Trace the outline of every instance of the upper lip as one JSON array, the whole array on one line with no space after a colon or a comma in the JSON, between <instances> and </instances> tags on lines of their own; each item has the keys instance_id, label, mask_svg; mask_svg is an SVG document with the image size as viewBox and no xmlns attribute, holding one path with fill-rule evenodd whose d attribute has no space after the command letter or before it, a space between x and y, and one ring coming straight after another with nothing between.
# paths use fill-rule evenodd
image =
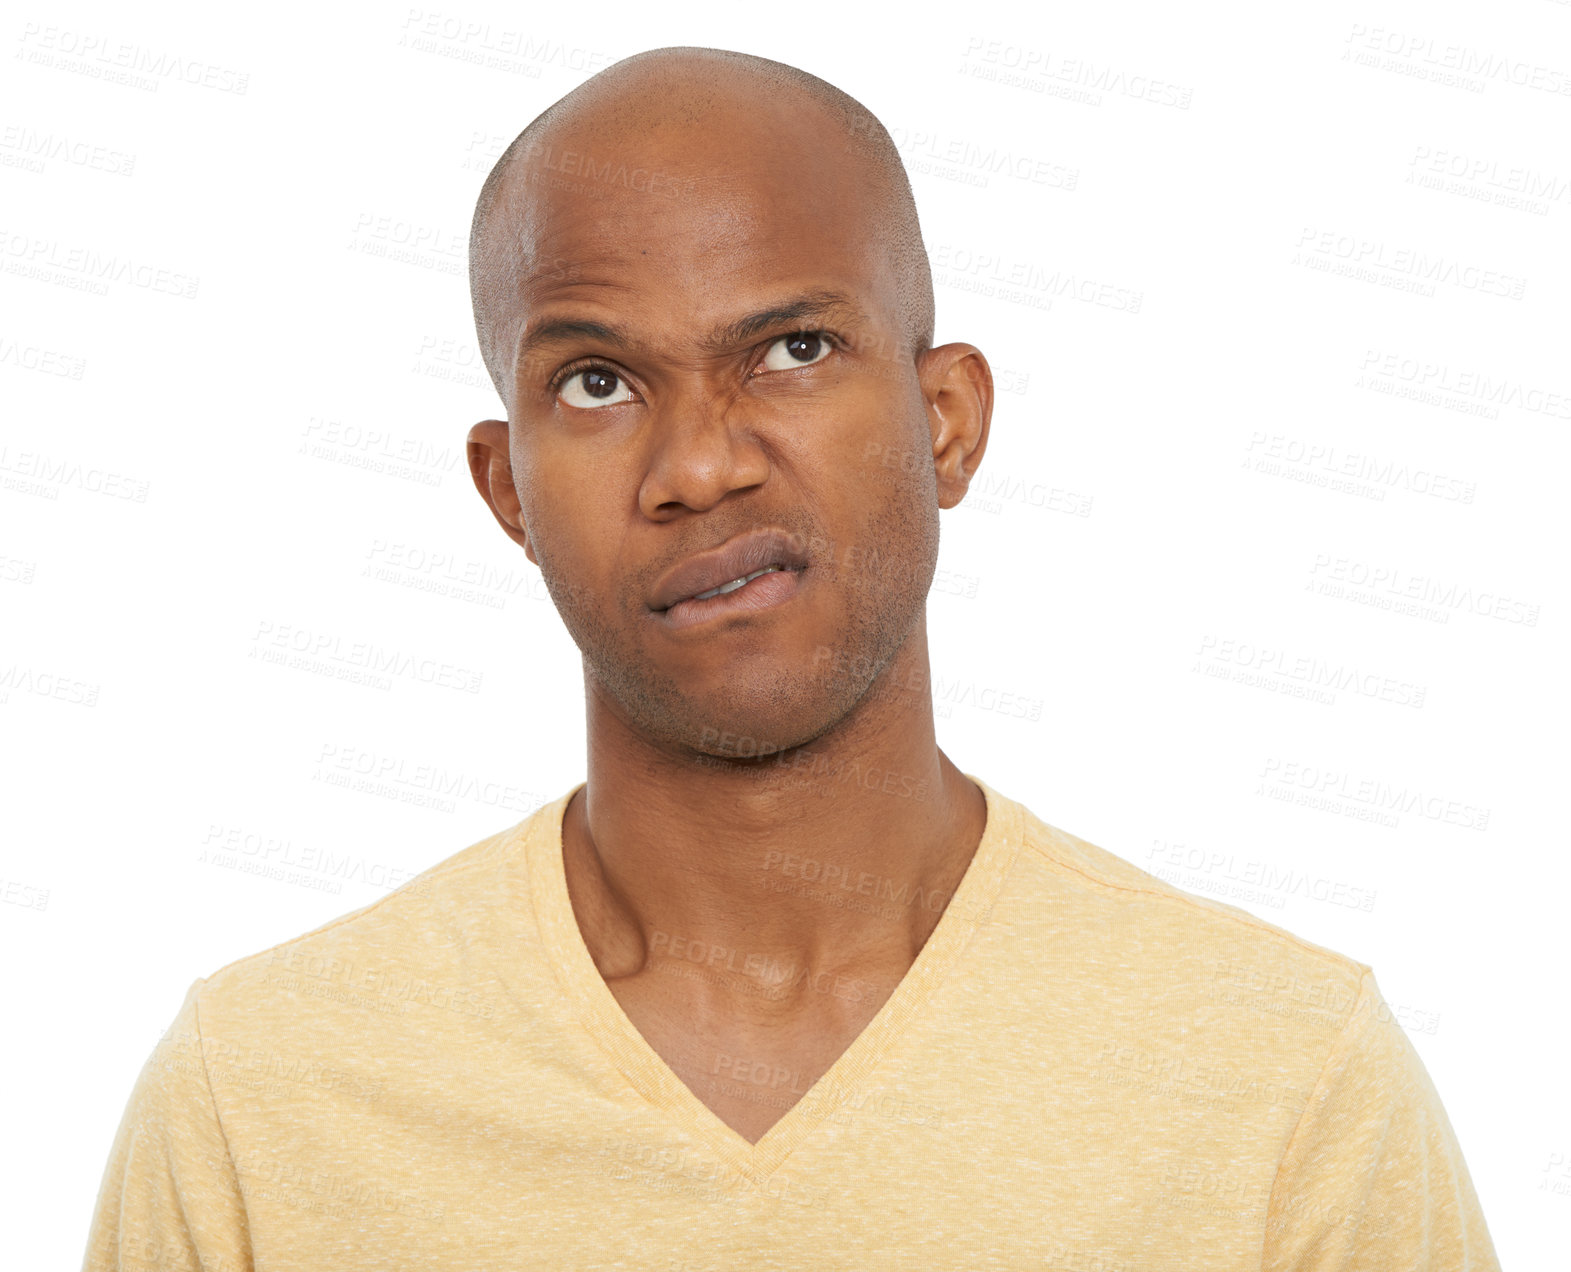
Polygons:
<instances>
[{"instance_id":1,"label":"upper lip","mask_svg":"<svg viewBox=\"0 0 1571 1272\"><path fill-rule=\"evenodd\" d=\"M677 603L769 566L800 571L807 566L806 554L798 547L795 537L780 529L768 528L736 536L717 547L690 556L668 570L660 580L648 603L651 610L664 611Z\"/></svg>"}]
</instances>

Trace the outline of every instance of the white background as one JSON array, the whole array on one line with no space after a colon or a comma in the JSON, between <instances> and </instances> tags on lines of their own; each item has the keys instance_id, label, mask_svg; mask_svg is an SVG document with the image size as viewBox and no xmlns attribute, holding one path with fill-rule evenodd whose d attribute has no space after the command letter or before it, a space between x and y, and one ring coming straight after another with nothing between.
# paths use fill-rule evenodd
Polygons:
<instances>
[{"instance_id":1,"label":"white background","mask_svg":"<svg viewBox=\"0 0 1571 1272\"><path fill-rule=\"evenodd\" d=\"M1001 381L988 454L970 501L944 516L941 576L929 607L941 746L961 765L1052 822L1171 880L1369 964L1444 1096L1505 1267L1542 1266L1571 1239L1571 1117L1566 1110L1565 843L1567 336L1571 150L1571 6L1549 0L1241 6L971 4L893 25L843 6L617 5L587 11L462 1L452 9L283 3L253 8L40 4L6 18L0 217L0 731L5 781L0 946L8 976L6 1238L15 1267L75 1265L115 1126L137 1072L192 980L360 906L580 781L584 764L580 663L537 575L474 494L461 448L469 424L502 411L475 354L464 263L472 203L499 150L539 111L611 60L660 44L721 45L790 61L846 89L886 121L909 164L937 284L938 338L978 344ZM334 678L356 645L445 664L478 691L396 673L383 688ZM356 877L255 868L325 849L353 856ZM326 674L265 661L319 643Z\"/></svg>"}]
</instances>

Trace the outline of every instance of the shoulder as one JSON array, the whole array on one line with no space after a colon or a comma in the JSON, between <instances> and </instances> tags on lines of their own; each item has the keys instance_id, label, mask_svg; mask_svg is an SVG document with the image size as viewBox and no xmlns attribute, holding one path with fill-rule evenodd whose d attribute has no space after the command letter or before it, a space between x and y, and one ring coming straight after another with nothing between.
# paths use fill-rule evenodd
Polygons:
<instances>
[{"instance_id":1,"label":"shoulder","mask_svg":"<svg viewBox=\"0 0 1571 1272\"><path fill-rule=\"evenodd\" d=\"M1348 1025L1359 1002L1372 992L1371 966L1306 938L1228 902L1186 891L1113 852L1048 822L1018 802L1022 847L1016 863L1016 902L1045 921L1076 925L1085 957L1108 978L1122 979L1148 993L1170 992L1193 1005L1198 999L1233 1014L1336 1034ZM1222 856L1203 862L1206 874L1267 904L1298 891L1296 876L1259 871Z\"/></svg>"},{"instance_id":2,"label":"shoulder","mask_svg":"<svg viewBox=\"0 0 1571 1272\"><path fill-rule=\"evenodd\" d=\"M447 1022L456 1017L489 1018L495 991L476 970L484 955L506 940L519 904L528 905L519 858L532 832L558 823L571 791L519 821L457 851L378 900L306 932L222 966L193 986L194 1010L211 1051L213 1034L249 1042L269 1036L362 1028L372 1019L387 1026L410 1014L438 1010Z\"/></svg>"}]
</instances>

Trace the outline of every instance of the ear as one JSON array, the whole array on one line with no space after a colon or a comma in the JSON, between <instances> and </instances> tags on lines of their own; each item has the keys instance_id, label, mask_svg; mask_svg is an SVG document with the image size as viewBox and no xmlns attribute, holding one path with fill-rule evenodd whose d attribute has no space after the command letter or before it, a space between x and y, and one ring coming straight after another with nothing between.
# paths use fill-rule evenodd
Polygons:
<instances>
[{"instance_id":1,"label":"ear","mask_svg":"<svg viewBox=\"0 0 1571 1272\"><path fill-rule=\"evenodd\" d=\"M973 345L962 343L950 343L921 353L917 361L918 377L926 404L931 433L940 508L948 509L960 503L985 454L994 397L992 372L983 354Z\"/></svg>"},{"instance_id":2,"label":"ear","mask_svg":"<svg viewBox=\"0 0 1571 1272\"><path fill-rule=\"evenodd\" d=\"M469 430L466 446L468 462L476 488L508 536L523 547L529 561L538 564L523 521L521 506L513 478L507 422L492 419L479 422Z\"/></svg>"}]
</instances>

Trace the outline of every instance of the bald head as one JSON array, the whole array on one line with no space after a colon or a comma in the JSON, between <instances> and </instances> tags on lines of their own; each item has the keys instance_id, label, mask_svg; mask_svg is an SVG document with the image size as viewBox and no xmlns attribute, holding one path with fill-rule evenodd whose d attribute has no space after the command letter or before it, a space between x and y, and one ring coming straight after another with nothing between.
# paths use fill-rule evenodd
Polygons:
<instances>
[{"instance_id":1,"label":"bald head","mask_svg":"<svg viewBox=\"0 0 1571 1272\"><path fill-rule=\"evenodd\" d=\"M897 148L882 124L856 100L825 81L788 64L728 50L675 46L643 52L613 64L547 108L516 137L490 172L477 200L470 242L470 284L479 345L493 382L511 411L512 355L521 324L525 277L539 275L553 242L539 195L543 186L554 185L558 204L566 191L593 210L594 201L631 188L651 199L684 197L706 181L676 167L668 172L618 161L616 153L655 154L674 141L703 150L712 138L717 153L744 121L798 134L802 174L779 174L787 183L798 176L857 194L865 226L888 262L894 312L889 316L909 358L931 348L934 325L933 287L912 191ZM563 172L562 146L577 145L574 172ZM724 183L730 172L719 170L707 175ZM556 257L555 269L571 269L573 263Z\"/></svg>"}]
</instances>

